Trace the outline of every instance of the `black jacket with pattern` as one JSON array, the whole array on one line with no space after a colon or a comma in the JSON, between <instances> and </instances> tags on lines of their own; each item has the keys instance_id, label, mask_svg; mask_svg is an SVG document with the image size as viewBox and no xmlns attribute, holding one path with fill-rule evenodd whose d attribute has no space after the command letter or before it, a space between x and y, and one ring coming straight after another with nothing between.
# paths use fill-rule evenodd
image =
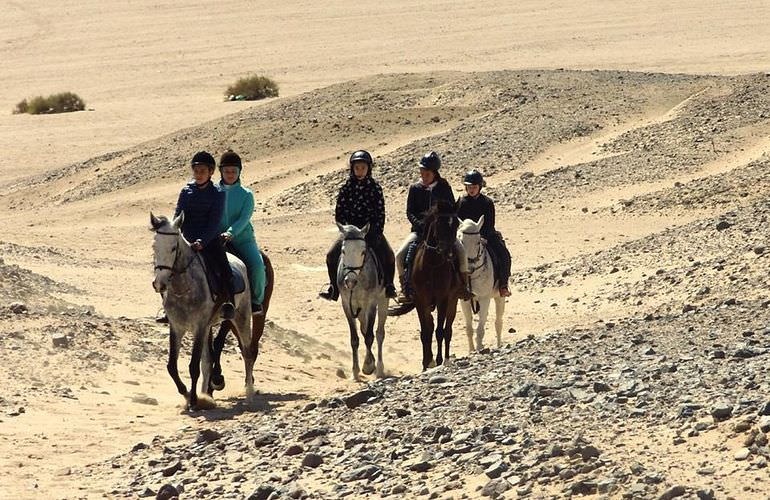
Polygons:
<instances>
[{"instance_id":1,"label":"black jacket with pattern","mask_svg":"<svg viewBox=\"0 0 770 500\"><path fill-rule=\"evenodd\" d=\"M335 219L337 223L353 225L362 228L367 224L371 224L366 240L373 242L380 238L383 234L385 222L385 205L383 191L378 182L368 175L363 180L359 180L352 174L338 193L335 212Z\"/></svg>"}]
</instances>

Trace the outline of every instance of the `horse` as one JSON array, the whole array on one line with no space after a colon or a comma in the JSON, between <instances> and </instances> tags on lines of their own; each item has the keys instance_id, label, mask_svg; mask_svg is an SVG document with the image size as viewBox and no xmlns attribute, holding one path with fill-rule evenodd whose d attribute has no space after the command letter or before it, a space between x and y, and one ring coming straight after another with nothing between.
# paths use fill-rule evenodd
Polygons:
<instances>
[{"instance_id":1,"label":"horse","mask_svg":"<svg viewBox=\"0 0 770 500\"><path fill-rule=\"evenodd\" d=\"M497 347L501 346L501 339L505 306L505 298L500 296L499 290L495 282L494 264L485 242L480 233L484 220L483 214L477 223L470 219L459 220L458 236L467 252L469 265L469 273L473 297L470 301L460 300L461 306L465 319L466 329L469 345L469 351L480 350L483 346L483 340L487 318L490 307L491 299L495 300L495 325L497 337ZM474 347L473 332L473 318L474 312L478 312L478 322L476 332L476 342Z\"/></svg>"},{"instance_id":2,"label":"horse","mask_svg":"<svg viewBox=\"0 0 770 500\"><path fill-rule=\"evenodd\" d=\"M154 272L153 288L163 296L163 305L169 319L169 353L167 369L180 394L185 397L188 410L213 406L211 379L212 368L211 335L212 326L219 322L219 310L222 303L213 301L203 260L184 238L180 230L184 220L184 212L171 221L162 216L158 217L150 213L151 230L155 233L153 242ZM250 323L251 319L251 306L248 280L245 278L245 290L234 297L235 317L230 322L238 337L245 365L247 397L253 394L253 367L256 357L248 348L252 343ZM179 376L177 364L181 341L187 330L193 334L193 346L189 368L191 380L191 387L189 392ZM247 277L245 265L235 257L228 256L231 264L242 276ZM199 397L195 391L200 376L203 394Z\"/></svg>"},{"instance_id":3,"label":"horse","mask_svg":"<svg viewBox=\"0 0 770 500\"><path fill-rule=\"evenodd\" d=\"M248 351L251 357L256 361L259 353L259 343L263 334L267 313L269 308L274 286L274 271L271 261L264 251L260 251L265 267L265 271L266 279L262 314L256 314L252 315L252 325L251 344L247 346L240 345L240 337L236 336L239 342L239 348L243 352L244 348ZM226 337L232 328L230 322L223 321L217 334L210 345L210 349L213 360L213 368L211 380L210 391L219 390L223 390L225 386L225 380L222 374L221 359L221 355L225 345Z\"/></svg>"},{"instance_id":4,"label":"horse","mask_svg":"<svg viewBox=\"0 0 770 500\"><path fill-rule=\"evenodd\" d=\"M350 332L350 340L352 352L352 376L354 380L359 381L360 370L358 354L359 340L356 318L365 341L366 354L362 373L369 375L375 372L375 366L372 346L374 339L374 324L377 320L376 334L378 353L376 364L376 376L381 379L385 374L383 360L383 345L388 304L382 272L379 268L374 252L368 248L365 239L370 227L369 223L361 229L353 225L344 225L337 223L342 239L342 248L337 271L337 282L343 310L346 316Z\"/></svg>"},{"instance_id":5,"label":"horse","mask_svg":"<svg viewBox=\"0 0 770 500\"><path fill-rule=\"evenodd\" d=\"M442 364L445 359L449 360L452 326L457 310L457 303L464 287L456 265L455 247L457 226L454 206L450 203L441 200L434 205L424 218L425 236L418 246L414 258L411 281L414 292L414 301L410 304L405 304L389 309L388 314L392 316L400 316L416 308L420 323L420 334L423 351L422 367L423 371L432 366ZM432 339L434 331L434 323L432 313L433 309L437 310L435 333L437 344L437 354L434 362L432 351Z\"/></svg>"}]
</instances>

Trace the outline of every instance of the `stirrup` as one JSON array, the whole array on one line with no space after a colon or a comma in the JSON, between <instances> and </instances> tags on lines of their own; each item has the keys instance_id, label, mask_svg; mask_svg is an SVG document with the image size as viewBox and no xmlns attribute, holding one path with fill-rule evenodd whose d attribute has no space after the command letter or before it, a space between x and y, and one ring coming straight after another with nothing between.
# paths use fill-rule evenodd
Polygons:
<instances>
[{"instance_id":1,"label":"stirrup","mask_svg":"<svg viewBox=\"0 0 770 500\"><path fill-rule=\"evenodd\" d=\"M385 293L387 298L397 298L398 294L397 293L394 284L390 284L385 286Z\"/></svg>"},{"instance_id":2,"label":"stirrup","mask_svg":"<svg viewBox=\"0 0 770 500\"><path fill-rule=\"evenodd\" d=\"M264 309L262 305L263 304L260 304L252 303L252 314L255 315L263 315L264 313Z\"/></svg>"},{"instance_id":3,"label":"stirrup","mask_svg":"<svg viewBox=\"0 0 770 500\"><path fill-rule=\"evenodd\" d=\"M318 296L326 300L333 301L337 301L339 294L336 290L334 286L330 284L327 289L319 293Z\"/></svg>"},{"instance_id":4,"label":"stirrup","mask_svg":"<svg viewBox=\"0 0 770 500\"><path fill-rule=\"evenodd\" d=\"M511 295L511 293L508 287L507 286L505 287L500 287L499 292L500 296L503 297L510 297Z\"/></svg>"},{"instance_id":5,"label":"stirrup","mask_svg":"<svg viewBox=\"0 0 770 500\"><path fill-rule=\"evenodd\" d=\"M222 319L226 320L230 320L234 319L235 315L235 310L234 305L230 302L226 302L222 304L220 312Z\"/></svg>"}]
</instances>

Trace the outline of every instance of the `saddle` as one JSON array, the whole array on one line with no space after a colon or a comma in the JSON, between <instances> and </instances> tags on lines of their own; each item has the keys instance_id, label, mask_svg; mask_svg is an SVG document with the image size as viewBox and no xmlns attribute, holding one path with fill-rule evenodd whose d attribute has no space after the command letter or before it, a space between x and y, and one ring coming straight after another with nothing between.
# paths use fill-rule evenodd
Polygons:
<instances>
[{"instance_id":1,"label":"saddle","mask_svg":"<svg viewBox=\"0 0 770 500\"><path fill-rule=\"evenodd\" d=\"M224 295L225 287L224 283L221 283L221 279L205 264L205 259L200 259L202 260L208 285L212 296L212 300L216 302L220 295ZM245 291L245 287L246 279L240 271L231 263L230 263L233 279L233 290L235 294L242 293Z\"/></svg>"}]
</instances>

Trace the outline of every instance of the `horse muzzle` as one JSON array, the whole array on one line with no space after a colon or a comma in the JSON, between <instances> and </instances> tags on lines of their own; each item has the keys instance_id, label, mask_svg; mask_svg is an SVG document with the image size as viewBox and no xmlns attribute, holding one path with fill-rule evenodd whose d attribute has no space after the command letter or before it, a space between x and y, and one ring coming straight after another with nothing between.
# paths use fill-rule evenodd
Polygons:
<instances>
[{"instance_id":1,"label":"horse muzzle","mask_svg":"<svg viewBox=\"0 0 770 500\"><path fill-rule=\"evenodd\" d=\"M352 290L357 285L358 281L358 277L354 274L348 274L344 279L343 283L345 287L345 289L350 290Z\"/></svg>"}]
</instances>

